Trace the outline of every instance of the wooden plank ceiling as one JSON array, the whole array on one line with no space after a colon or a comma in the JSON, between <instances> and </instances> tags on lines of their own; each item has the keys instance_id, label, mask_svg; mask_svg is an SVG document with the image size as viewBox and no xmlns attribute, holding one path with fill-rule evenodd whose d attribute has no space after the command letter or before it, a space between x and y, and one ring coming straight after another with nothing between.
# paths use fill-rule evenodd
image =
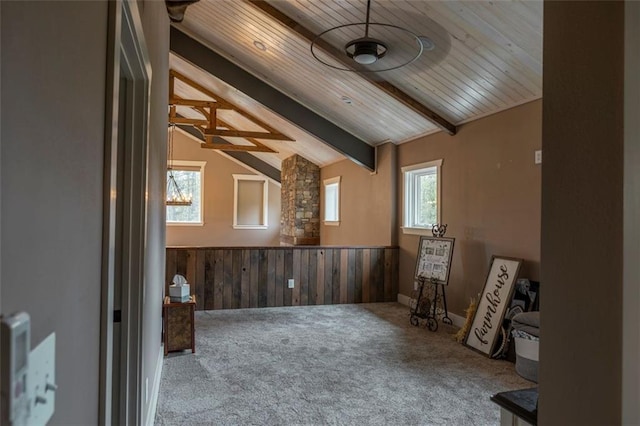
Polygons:
<instances>
[{"instance_id":1,"label":"wooden plank ceiling","mask_svg":"<svg viewBox=\"0 0 640 426\"><path fill-rule=\"evenodd\" d=\"M366 0L271 0L267 2L243 0L201 0L189 7L182 23L174 25L218 53L343 129L373 146L386 142L401 143L444 129L448 132L467 122L540 98L542 91L542 1L452 1L372 0L371 5L371 22L397 25L432 40L435 48L424 52L417 61L393 71L365 74L336 70L321 64L311 55L309 37L336 26L365 21ZM296 142L261 141L280 153L276 154L254 153L263 160L279 169L279 161L295 152L322 166L344 158L325 144L252 100L250 93L241 93L173 54L170 66L266 121L279 131L293 138ZM412 49L411 45L394 39L395 31L380 27L379 31L370 35L386 42L395 50ZM413 107L389 93L388 87L394 88L425 109ZM328 41L339 49L344 43L340 34L329 35ZM344 37L361 38L358 27L350 28ZM424 110L433 112L441 121L425 114Z\"/></svg>"}]
</instances>

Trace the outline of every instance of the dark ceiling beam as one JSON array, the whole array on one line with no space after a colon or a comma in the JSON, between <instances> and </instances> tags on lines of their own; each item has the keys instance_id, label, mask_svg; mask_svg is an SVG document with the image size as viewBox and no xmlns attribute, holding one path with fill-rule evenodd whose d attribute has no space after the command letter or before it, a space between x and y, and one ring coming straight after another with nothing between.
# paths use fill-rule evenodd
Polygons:
<instances>
[{"instance_id":1,"label":"dark ceiling beam","mask_svg":"<svg viewBox=\"0 0 640 426\"><path fill-rule=\"evenodd\" d=\"M280 170L261 160L247 152L235 151L225 151L226 154L231 157L262 174L271 179L281 184L281 175ZM201 133L195 127L188 125L178 125L177 127L200 141L204 143L205 140ZM222 138L214 137L214 142L217 144L231 144L223 139Z\"/></svg>"},{"instance_id":2,"label":"dark ceiling beam","mask_svg":"<svg viewBox=\"0 0 640 426\"><path fill-rule=\"evenodd\" d=\"M375 80L366 74L360 73L360 76L373 85L422 116L451 135L455 135L457 131L457 127L446 119L388 81L382 80ZM316 38L316 34L263 0L246 0L251 4L274 19L295 32L302 37L311 42ZM344 53L321 38L314 42L328 54L351 70L353 65L344 59Z\"/></svg>"},{"instance_id":3,"label":"dark ceiling beam","mask_svg":"<svg viewBox=\"0 0 640 426\"><path fill-rule=\"evenodd\" d=\"M371 171L375 171L375 149L365 142L342 129L246 71L189 36L177 28L172 26L170 40L171 51L184 59L224 81L228 84L246 94L283 117L321 140L353 161Z\"/></svg>"}]
</instances>

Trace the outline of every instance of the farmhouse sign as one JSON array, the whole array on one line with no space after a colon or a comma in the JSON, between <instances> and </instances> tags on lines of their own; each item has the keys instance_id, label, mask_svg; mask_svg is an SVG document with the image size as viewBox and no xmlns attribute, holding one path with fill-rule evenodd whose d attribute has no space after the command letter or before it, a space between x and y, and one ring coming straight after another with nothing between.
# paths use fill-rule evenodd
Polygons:
<instances>
[{"instance_id":1,"label":"farmhouse sign","mask_svg":"<svg viewBox=\"0 0 640 426\"><path fill-rule=\"evenodd\" d=\"M514 285L518 275L522 260L507 257L493 256L491 262L489 272L482 292L480 296L474 318L464 344L488 356L494 353L497 338L500 333L505 312L511 301Z\"/></svg>"}]
</instances>

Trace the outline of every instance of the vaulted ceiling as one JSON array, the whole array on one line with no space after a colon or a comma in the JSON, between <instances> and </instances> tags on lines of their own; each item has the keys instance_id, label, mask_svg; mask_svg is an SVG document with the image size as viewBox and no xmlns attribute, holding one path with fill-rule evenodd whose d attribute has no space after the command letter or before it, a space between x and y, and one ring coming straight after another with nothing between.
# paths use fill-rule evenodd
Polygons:
<instances>
[{"instance_id":1,"label":"vaulted ceiling","mask_svg":"<svg viewBox=\"0 0 640 426\"><path fill-rule=\"evenodd\" d=\"M173 24L170 64L173 69L261 119L295 141L259 140L279 153L256 152L251 154L272 167L279 168L281 159L297 153L322 167L347 157L371 169L369 148L385 142L401 143L442 130L452 135L467 122L540 98L542 93L542 1L445 1L387 0L371 1L370 22L396 26L370 26L370 36L386 42L388 54L370 67L359 66L343 53L344 42L363 36L360 26L347 25L365 22L367 0L272 0L267 2L251 0L201 0L188 8L183 23ZM417 60L394 70L379 72L360 72L401 63L412 56L416 45L417 35L425 48ZM315 41L313 55L309 45L317 35L338 26ZM337 70L317 60L331 65L356 71ZM229 142L247 144L230 137ZM229 123L237 127L243 123Z\"/></svg>"}]
</instances>

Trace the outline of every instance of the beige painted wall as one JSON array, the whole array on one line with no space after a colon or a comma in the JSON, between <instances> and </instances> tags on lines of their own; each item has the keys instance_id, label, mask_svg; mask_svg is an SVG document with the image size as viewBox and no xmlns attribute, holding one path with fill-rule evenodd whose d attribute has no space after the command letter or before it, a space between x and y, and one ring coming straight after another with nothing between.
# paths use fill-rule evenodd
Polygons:
<instances>
[{"instance_id":1,"label":"beige painted wall","mask_svg":"<svg viewBox=\"0 0 640 426\"><path fill-rule=\"evenodd\" d=\"M200 148L200 144L193 138L176 129L174 140L174 160L206 161L205 167L204 226L167 226L167 233L166 242L168 246L279 246L280 218L280 186L270 182L268 189L268 229L246 230L233 229L234 182L232 174L257 174L238 163L222 155L216 151Z\"/></svg>"},{"instance_id":2,"label":"beige painted wall","mask_svg":"<svg viewBox=\"0 0 640 426\"><path fill-rule=\"evenodd\" d=\"M55 396L56 410L50 424L96 424L98 416L98 386L100 351L100 314L102 238L103 168L107 27L107 2L3 2L1 22L2 102L2 187L1 191L2 221L2 296L0 312L8 314L22 310L31 314L31 344L33 348L52 332L56 333L56 381L59 387ZM29 117L38 116L36 126Z\"/></svg>"},{"instance_id":3,"label":"beige painted wall","mask_svg":"<svg viewBox=\"0 0 640 426\"><path fill-rule=\"evenodd\" d=\"M630 324L623 342L622 328L628 320L637 319L638 273L630 264L626 269L632 279L623 294L623 247L627 238L627 261L638 264L638 206L631 201L637 196L631 183L638 182L638 162L625 164L623 106L627 91L624 85L624 50L625 2L566 2L546 1L544 8L544 74L543 143L544 151L541 252L543 288L541 294L540 393L538 423L544 425L622 425L622 373L623 347L631 351L633 362L638 363L638 348L626 343L637 344L638 323ZM625 424L638 424L638 391L627 387L634 408L627 408ZM629 302L634 316L623 317L623 296L635 295ZM626 154L637 158L638 138L630 139ZM638 112L636 108L633 115L628 116L630 127L637 130ZM637 70L629 77L637 82ZM625 201L624 186L630 198ZM637 84L633 94L637 97Z\"/></svg>"},{"instance_id":4,"label":"beige painted wall","mask_svg":"<svg viewBox=\"0 0 640 426\"><path fill-rule=\"evenodd\" d=\"M535 101L462 126L456 136L439 133L400 145L398 149L398 227L402 221L402 186L401 167L442 158L442 222L448 225L447 236L456 238L447 298L449 311L462 316L471 298L482 291L492 254L525 259L521 276L539 280L540 233L541 165L534 165L534 151L541 148L541 101ZM413 277L419 236L399 233L400 258L400 293L409 296L413 287Z\"/></svg>"},{"instance_id":5,"label":"beige painted wall","mask_svg":"<svg viewBox=\"0 0 640 426\"><path fill-rule=\"evenodd\" d=\"M321 222L321 245L397 245L396 213L395 209L396 189L396 165L397 147L390 143L378 147L378 170L374 174L349 160L344 160L321 169L321 181L335 177L340 176L340 226L328 226ZM324 186L321 182L321 220L325 219L322 203L324 196Z\"/></svg>"},{"instance_id":6,"label":"beige painted wall","mask_svg":"<svg viewBox=\"0 0 640 426\"><path fill-rule=\"evenodd\" d=\"M640 262L636 261L640 258L640 186L640 138L640 65L640 2L626 2L625 7L625 107L624 130L625 134L624 169L624 220L623 325L623 357L622 376L623 386L622 395L623 401L622 424L640 424L640 366L638 362L640 358L640 284Z\"/></svg>"},{"instance_id":7,"label":"beige painted wall","mask_svg":"<svg viewBox=\"0 0 640 426\"><path fill-rule=\"evenodd\" d=\"M0 192L2 209L2 294L0 314L24 310L31 315L31 348L52 332L56 332L56 410L49 424L72 425L98 424L99 406L100 322L103 219L103 185L108 5L105 1L88 2L2 2L1 32L2 94L2 187ZM140 9L154 79L151 86L148 206L143 330L142 385L149 378L149 397L141 396L142 421L149 420L154 378L159 368L162 284L164 277L164 215L156 210L163 202L164 185L156 185L157 172L164 178L165 162L165 140L154 137L166 131L168 24L164 3L150 2ZM32 116L38 116L38 125L33 125Z\"/></svg>"}]
</instances>

